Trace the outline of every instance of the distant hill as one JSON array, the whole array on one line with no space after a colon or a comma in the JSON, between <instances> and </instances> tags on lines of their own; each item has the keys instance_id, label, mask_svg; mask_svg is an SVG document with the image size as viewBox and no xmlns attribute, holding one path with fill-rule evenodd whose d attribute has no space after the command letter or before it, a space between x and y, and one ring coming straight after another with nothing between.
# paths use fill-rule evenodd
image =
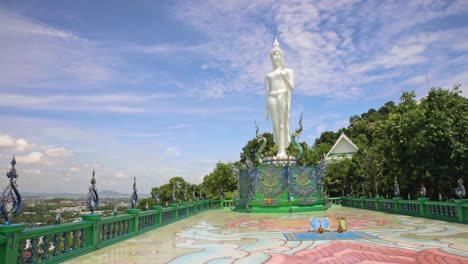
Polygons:
<instances>
[{"instance_id":1,"label":"distant hill","mask_svg":"<svg viewBox=\"0 0 468 264\"><path fill-rule=\"evenodd\" d=\"M85 198L86 196L86 194L80 194L64 192L60 193L46 193L42 192L38 193L30 192L23 192L21 193L23 197L34 197L61 198L74 198L76 199L81 198Z\"/></svg>"},{"instance_id":2,"label":"distant hill","mask_svg":"<svg viewBox=\"0 0 468 264\"><path fill-rule=\"evenodd\" d=\"M23 197L41 197L62 198L68 198L68 199L72 198L77 199L86 198L87 194L88 193L80 193L82 194L64 192L60 193L46 193L42 192L38 193L28 192L23 192L25 193L21 193ZM103 191L98 191L99 196L102 197L125 197L130 196L130 194L115 192L117 191L107 190L101 190ZM151 195L147 194L139 194L140 199L141 198L148 197Z\"/></svg>"},{"instance_id":3,"label":"distant hill","mask_svg":"<svg viewBox=\"0 0 468 264\"><path fill-rule=\"evenodd\" d=\"M104 191L100 191L97 193L101 196L99 197L126 197L131 195L129 194L120 193L115 191L109 190L102 190Z\"/></svg>"}]
</instances>

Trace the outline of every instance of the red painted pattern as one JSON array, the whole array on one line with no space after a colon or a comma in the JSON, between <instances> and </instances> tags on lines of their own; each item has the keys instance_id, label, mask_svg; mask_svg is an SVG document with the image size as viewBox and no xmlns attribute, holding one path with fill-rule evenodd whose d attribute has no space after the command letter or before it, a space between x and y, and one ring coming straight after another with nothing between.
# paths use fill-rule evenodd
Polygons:
<instances>
[{"instance_id":1,"label":"red painted pattern","mask_svg":"<svg viewBox=\"0 0 468 264\"><path fill-rule=\"evenodd\" d=\"M335 263L339 264L368 263L438 263L451 263L468 264L468 258L449 254L438 249L431 249L418 252L405 249L380 246L370 245L359 243L336 241L331 242L312 249L308 249L300 251L293 255L270 254L270 258L266 263L274 264L275 263Z\"/></svg>"}]
</instances>

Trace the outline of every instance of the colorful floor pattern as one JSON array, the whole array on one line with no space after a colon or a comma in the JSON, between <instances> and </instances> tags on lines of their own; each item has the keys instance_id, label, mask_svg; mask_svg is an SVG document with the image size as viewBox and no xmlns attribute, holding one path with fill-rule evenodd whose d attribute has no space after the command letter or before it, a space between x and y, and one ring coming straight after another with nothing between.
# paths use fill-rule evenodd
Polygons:
<instances>
[{"instance_id":1,"label":"colorful floor pattern","mask_svg":"<svg viewBox=\"0 0 468 264\"><path fill-rule=\"evenodd\" d=\"M293 214L247 214L221 210L207 211L180 221L74 259L64 263L69 264L125 264L170 263L205 263L209 264L228 263L242 264L247 263L394 263L468 263L468 225L458 224L406 216L402 216L364 210L334 206L326 212L320 212ZM347 218L349 234L362 232L370 237L349 240L328 240L290 241L284 237L284 233L307 233L310 219L315 216L326 217L330 219ZM335 230L338 224L331 220L331 230Z\"/></svg>"}]
</instances>

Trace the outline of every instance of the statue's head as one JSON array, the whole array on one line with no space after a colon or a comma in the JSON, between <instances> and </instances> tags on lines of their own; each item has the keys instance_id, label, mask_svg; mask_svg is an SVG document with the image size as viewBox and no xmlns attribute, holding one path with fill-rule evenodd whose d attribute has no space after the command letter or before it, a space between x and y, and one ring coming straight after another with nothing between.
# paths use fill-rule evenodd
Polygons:
<instances>
[{"instance_id":1,"label":"statue's head","mask_svg":"<svg viewBox=\"0 0 468 264\"><path fill-rule=\"evenodd\" d=\"M276 69L283 66L284 62L284 53L280 47L276 37L275 36L274 46L270 53L270 58L273 64L273 68Z\"/></svg>"}]
</instances>

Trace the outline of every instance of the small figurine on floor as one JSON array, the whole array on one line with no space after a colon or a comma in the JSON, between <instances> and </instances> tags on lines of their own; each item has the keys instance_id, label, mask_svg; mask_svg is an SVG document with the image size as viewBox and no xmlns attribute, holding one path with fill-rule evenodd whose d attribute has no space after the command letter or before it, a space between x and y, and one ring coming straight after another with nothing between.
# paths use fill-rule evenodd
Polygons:
<instances>
[{"instance_id":1,"label":"small figurine on floor","mask_svg":"<svg viewBox=\"0 0 468 264\"><path fill-rule=\"evenodd\" d=\"M321 224L321 220L319 220L320 227L319 227L318 231L319 233L323 233L324 231L324 229Z\"/></svg>"},{"instance_id":2,"label":"small figurine on floor","mask_svg":"<svg viewBox=\"0 0 468 264\"><path fill-rule=\"evenodd\" d=\"M344 230L342 226L341 227L341 222L339 222L339 226L337 231L340 233L344 232Z\"/></svg>"}]
</instances>

